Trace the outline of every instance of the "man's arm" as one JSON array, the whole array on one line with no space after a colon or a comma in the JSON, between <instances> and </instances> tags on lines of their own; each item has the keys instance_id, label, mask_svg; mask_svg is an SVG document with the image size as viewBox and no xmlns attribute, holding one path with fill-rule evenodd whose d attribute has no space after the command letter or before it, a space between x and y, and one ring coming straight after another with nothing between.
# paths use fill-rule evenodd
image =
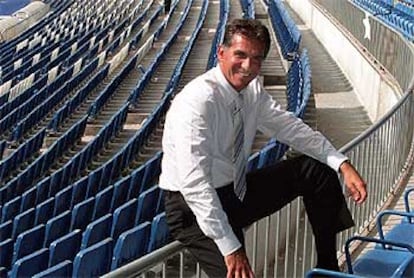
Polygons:
<instances>
[{"instance_id":1,"label":"man's arm","mask_svg":"<svg viewBox=\"0 0 414 278\"><path fill-rule=\"evenodd\" d=\"M241 248L229 255L225 256L225 261L227 268L227 278L240 277L252 278L255 277L250 265L246 254L243 248Z\"/></svg>"}]
</instances>

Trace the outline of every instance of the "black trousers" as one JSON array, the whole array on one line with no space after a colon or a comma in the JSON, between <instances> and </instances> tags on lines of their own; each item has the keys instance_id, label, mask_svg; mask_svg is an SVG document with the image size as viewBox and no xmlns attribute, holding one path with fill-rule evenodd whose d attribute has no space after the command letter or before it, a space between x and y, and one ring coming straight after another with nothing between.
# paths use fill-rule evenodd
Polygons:
<instances>
[{"instance_id":1,"label":"black trousers","mask_svg":"<svg viewBox=\"0 0 414 278\"><path fill-rule=\"evenodd\" d=\"M337 268L335 239L336 233L354 225L351 215L347 207L337 173L327 166L307 156L299 156L247 174L247 191L242 203L233 192L233 183L216 190L224 210L234 231L240 242L244 245L243 228L266 216L271 215L299 196L303 196L303 200L307 214L313 230L318 256L318 267L333 269ZM204 235L200 229L192 212L180 192L165 191L165 207L170 231L173 237L183 243L196 258L205 272L211 277L225 277L227 272L224 259L213 240Z\"/></svg>"}]
</instances>

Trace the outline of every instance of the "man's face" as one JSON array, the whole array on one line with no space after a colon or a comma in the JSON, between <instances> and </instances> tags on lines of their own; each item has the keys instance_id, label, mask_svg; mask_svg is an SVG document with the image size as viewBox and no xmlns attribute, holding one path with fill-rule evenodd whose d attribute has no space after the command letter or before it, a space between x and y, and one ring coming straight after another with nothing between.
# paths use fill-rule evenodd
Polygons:
<instances>
[{"instance_id":1,"label":"man's face","mask_svg":"<svg viewBox=\"0 0 414 278\"><path fill-rule=\"evenodd\" d=\"M235 34L232 38L232 42L230 46L221 45L218 50L218 60L222 71L228 81L233 87L235 90L240 91L246 87L260 72L262 62L264 58L264 43L258 40L253 40L239 34Z\"/></svg>"}]
</instances>

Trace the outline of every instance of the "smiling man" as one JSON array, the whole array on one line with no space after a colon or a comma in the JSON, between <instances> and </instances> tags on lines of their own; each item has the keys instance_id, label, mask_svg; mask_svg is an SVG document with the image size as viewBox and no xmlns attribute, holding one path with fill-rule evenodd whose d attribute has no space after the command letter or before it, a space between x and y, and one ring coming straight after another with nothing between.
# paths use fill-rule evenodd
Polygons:
<instances>
[{"instance_id":1,"label":"smiling man","mask_svg":"<svg viewBox=\"0 0 414 278\"><path fill-rule=\"evenodd\" d=\"M165 191L165 207L171 234L185 245L200 263L205 272L211 277L255 277L244 250L244 228L256 221L277 211L297 197L302 196L315 238L317 253L317 267L338 270L336 254L336 233L352 226L353 221L346 204L338 178L340 172L343 176L345 184L355 202L359 204L365 201L367 195L365 183L346 156L338 152L323 135L309 127L291 113L282 110L265 90L258 76L263 62L270 48L269 30L257 20L247 19L236 19L226 26L224 40L218 51L218 66L191 81L175 98L167 114L164 130L162 171L159 184ZM305 154L298 157L281 161L266 168L246 173L247 161L257 129Z\"/></svg>"}]
</instances>

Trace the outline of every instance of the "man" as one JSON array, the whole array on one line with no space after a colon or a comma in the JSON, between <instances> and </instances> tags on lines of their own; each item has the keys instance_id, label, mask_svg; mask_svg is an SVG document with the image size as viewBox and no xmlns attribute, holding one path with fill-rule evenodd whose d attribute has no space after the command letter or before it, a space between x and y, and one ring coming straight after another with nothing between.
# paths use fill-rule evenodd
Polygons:
<instances>
[{"instance_id":1,"label":"man","mask_svg":"<svg viewBox=\"0 0 414 278\"><path fill-rule=\"evenodd\" d=\"M171 234L188 248L200 263L205 272L211 277L254 277L244 250L243 228L280 209L298 196L303 196L305 207L314 233L317 251L317 267L338 270L338 263L336 257L336 233L352 226L353 221L346 205L337 174L341 173L354 201L359 204L365 201L367 195L365 183L346 157L335 150L326 138L314 131L290 113L282 110L265 91L260 81L257 77L270 46L269 30L256 20L237 19L231 22L226 28L223 44L218 48L218 66L193 80L176 96L167 115L164 130L162 171L159 184L165 191L165 207ZM272 166L243 175L257 129L293 147L306 155L279 162ZM243 166L239 166L240 152L243 157Z\"/></svg>"}]
</instances>

